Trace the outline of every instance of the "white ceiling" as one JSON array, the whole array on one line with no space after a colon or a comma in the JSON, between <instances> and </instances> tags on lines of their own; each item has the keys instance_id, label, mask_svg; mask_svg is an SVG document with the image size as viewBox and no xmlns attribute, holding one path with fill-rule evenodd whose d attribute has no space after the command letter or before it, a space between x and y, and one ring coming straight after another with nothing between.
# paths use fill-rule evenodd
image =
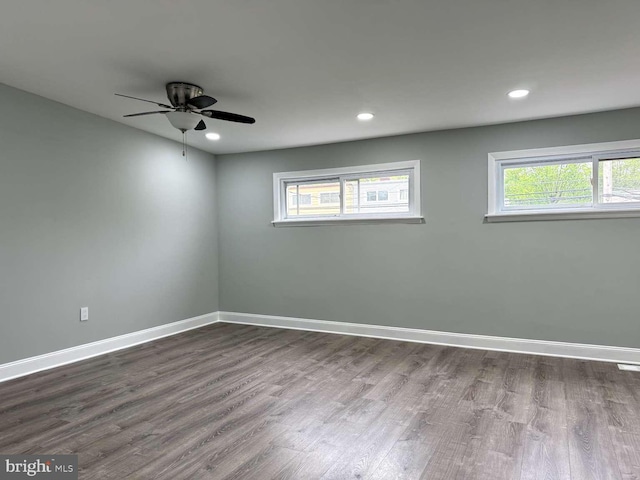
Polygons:
<instances>
[{"instance_id":1,"label":"white ceiling","mask_svg":"<svg viewBox=\"0 0 640 480\"><path fill-rule=\"evenodd\" d=\"M530 119L640 105L640 0L53 0L3 0L0 18L0 82L178 141L180 135L163 115L123 119L122 114L151 110L155 106L113 96L117 92L165 102L164 84L169 81L196 82L219 101L215 108L256 117L255 126L208 120L209 130L221 133L222 141L210 142L200 133L190 133L189 144L216 153L223 153L297 146L428 130ZM512 101L504 94L513 88L530 88L532 93L526 100ZM358 111L373 111L377 118L366 124L354 119Z\"/></svg>"}]
</instances>

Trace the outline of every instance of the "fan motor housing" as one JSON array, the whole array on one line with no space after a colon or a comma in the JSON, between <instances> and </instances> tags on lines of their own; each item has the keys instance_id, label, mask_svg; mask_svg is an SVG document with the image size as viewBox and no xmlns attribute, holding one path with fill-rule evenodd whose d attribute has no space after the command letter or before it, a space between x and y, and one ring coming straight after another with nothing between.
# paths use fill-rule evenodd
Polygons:
<instances>
[{"instance_id":1,"label":"fan motor housing","mask_svg":"<svg viewBox=\"0 0 640 480\"><path fill-rule=\"evenodd\" d=\"M166 85L167 96L173 107L188 109L187 102L191 99L197 97L202 96L204 92L202 88L193 84L182 82L171 82Z\"/></svg>"}]
</instances>

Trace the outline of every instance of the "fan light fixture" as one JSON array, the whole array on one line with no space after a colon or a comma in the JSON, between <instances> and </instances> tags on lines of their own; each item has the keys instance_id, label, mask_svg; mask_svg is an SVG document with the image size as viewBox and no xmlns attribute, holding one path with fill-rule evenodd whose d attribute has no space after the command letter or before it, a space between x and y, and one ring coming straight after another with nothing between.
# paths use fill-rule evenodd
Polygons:
<instances>
[{"instance_id":1,"label":"fan light fixture","mask_svg":"<svg viewBox=\"0 0 640 480\"><path fill-rule=\"evenodd\" d=\"M187 112L177 111L169 112L165 114L172 126L184 133L185 131L193 129L197 126L200 120L197 116L191 113Z\"/></svg>"}]
</instances>

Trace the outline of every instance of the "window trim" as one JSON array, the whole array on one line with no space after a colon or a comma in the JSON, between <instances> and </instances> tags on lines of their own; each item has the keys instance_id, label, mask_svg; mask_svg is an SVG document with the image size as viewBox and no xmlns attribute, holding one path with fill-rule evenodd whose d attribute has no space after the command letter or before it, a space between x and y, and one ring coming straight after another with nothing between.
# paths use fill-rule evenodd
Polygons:
<instances>
[{"instance_id":1,"label":"window trim","mask_svg":"<svg viewBox=\"0 0 640 480\"><path fill-rule=\"evenodd\" d=\"M488 153L488 206L485 221L489 223L500 222L615 218L625 218L640 217L640 202L628 202L617 204L604 205L598 202L599 161L610 159L640 156L640 139L632 140L533 149ZM504 167L527 164L584 162L589 161L593 163L593 205L566 208L528 209L502 209L504 184L503 179Z\"/></svg>"},{"instance_id":2,"label":"window trim","mask_svg":"<svg viewBox=\"0 0 640 480\"><path fill-rule=\"evenodd\" d=\"M422 223L423 219L421 211L420 168L420 160L398 162L369 165L289 172L273 173L273 197L274 219L271 223L276 226L300 225L298 226L319 225L391 223ZM286 204L286 183L340 178L341 184L351 176L358 178L366 174L391 173L403 170L412 170L409 181L409 212L405 213L361 214L349 214L345 216L333 217L308 217L286 218L285 214ZM340 208L343 209L343 201L341 196Z\"/></svg>"}]
</instances>

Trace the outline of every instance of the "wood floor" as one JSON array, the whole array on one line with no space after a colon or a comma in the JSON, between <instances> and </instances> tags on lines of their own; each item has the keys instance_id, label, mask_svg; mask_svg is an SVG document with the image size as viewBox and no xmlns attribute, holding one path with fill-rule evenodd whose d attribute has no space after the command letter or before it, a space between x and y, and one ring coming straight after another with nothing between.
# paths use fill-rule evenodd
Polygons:
<instances>
[{"instance_id":1,"label":"wood floor","mask_svg":"<svg viewBox=\"0 0 640 480\"><path fill-rule=\"evenodd\" d=\"M618 371L614 364L471 350L356 337L225 324L217 324L105 356L0 384L0 453L78 453L81 478L86 479L483 479L527 480L532 479L640 479L640 374Z\"/></svg>"}]
</instances>

